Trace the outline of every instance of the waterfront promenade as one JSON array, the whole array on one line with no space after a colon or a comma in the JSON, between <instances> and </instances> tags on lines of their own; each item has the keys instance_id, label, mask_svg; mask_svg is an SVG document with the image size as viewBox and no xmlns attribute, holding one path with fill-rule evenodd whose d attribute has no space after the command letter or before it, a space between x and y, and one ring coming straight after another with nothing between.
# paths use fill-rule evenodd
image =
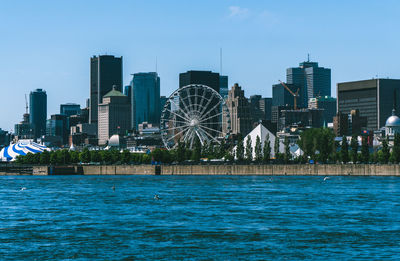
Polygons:
<instances>
[{"instance_id":1,"label":"waterfront promenade","mask_svg":"<svg viewBox=\"0 0 400 261\"><path fill-rule=\"evenodd\" d=\"M8 169L3 167L0 171L0 175L309 175L313 176L318 175L370 176L400 176L400 165L396 164L388 164L384 165L374 164L290 164L270 164L262 165L252 164L248 165L232 164L208 165L204 164L182 165L155 165L81 165L59 166L33 166L29 168L25 166L20 168L24 171L19 171L18 167L14 167Z\"/></svg>"}]
</instances>

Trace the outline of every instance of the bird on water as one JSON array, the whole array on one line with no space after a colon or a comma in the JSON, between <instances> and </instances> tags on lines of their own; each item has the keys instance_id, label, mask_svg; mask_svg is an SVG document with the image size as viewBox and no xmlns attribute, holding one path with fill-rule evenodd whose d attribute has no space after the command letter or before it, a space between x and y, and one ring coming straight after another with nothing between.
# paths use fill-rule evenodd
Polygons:
<instances>
[{"instance_id":1,"label":"bird on water","mask_svg":"<svg viewBox=\"0 0 400 261\"><path fill-rule=\"evenodd\" d=\"M324 177L323 181L325 181L329 179L329 177Z\"/></svg>"},{"instance_id":2,"label":"bird on water","mask_svg":"<svg viewBox=\"0 0 400 261\"><path fill-rule=\"evenodd\" d=\"M160 198L156 193L154 197L155 200L159 200Z\"/></svg>"}]
</instances>

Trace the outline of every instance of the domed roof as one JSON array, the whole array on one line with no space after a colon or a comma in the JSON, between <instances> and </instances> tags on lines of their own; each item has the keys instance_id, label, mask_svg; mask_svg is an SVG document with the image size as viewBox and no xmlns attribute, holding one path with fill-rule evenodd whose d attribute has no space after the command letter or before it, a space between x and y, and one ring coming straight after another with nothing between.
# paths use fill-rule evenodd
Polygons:
<instances>
[{"instance_id":1,"label":"domed roof","mask_svg":"<svg viewBox=\"0 0 400 261\"><path fill-rule=\"evenodd\" d=\"M392 116L389 117L386 122L385 126L388 127L400 127L400 119L399 117L395 115L395 111L393 109Z\"/></svg>"},{"instance_id":2,"label":"domed roof","mask_svg":"<svg viewBox=\"0 0 400 261\"><path fill-rule=\"evenodd\" d=\"M113 135L112 135L109 140L108 145L114 147L119 147L120 145L120 136L117 134Z\"/></svg>"}]
</instances>

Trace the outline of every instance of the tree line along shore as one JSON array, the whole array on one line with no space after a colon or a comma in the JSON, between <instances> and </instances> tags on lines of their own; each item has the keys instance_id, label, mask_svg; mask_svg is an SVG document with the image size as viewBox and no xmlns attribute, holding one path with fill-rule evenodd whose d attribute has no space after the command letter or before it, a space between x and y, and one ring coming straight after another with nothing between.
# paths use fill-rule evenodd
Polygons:
<instances>
[{"instance_id":1,"label":"tree line along shore","mask_svg":"<svg viewBox=\"0 0 400 261\"><path fill-rule=\"evenodd\" d=\"M135 153L128 150L90 150L86 147L81 151L72 151L64 149L33 154L29 153L23 156L18 156L15 162L16 164L47 165L86 164L90 163L103 164L148 164L152 163L161 164L175 164L190 163L194 164L204 161L231 162L247 164L253 163L262 164L294 164L316 162L327 164L367 163L400 163L400 134L395 134L393 146L389 147L389 141L384 137L381 148L375 148L368 144L367 137L363 137L360 146L357 136L353 136L349 143L344 136L341 141L336 141L333 132L327 128L316 128L304 131L297 142L302 151L301 155L294 157L290 151L290 143L288 138L284 138L284 151L279 151L279 140L275 138L275 143L271 144L269 137L262 145L261 138L257 136L254 148L254 153L250 138L245 141L239 135L236 141L228 143L223 141L219 144L203 144L197 139L191 149L186 143L179 143L176 149L168 150L159 147L148 153ZM271 157L273 150L275 157Z\"/></svg>"}]
</instances>

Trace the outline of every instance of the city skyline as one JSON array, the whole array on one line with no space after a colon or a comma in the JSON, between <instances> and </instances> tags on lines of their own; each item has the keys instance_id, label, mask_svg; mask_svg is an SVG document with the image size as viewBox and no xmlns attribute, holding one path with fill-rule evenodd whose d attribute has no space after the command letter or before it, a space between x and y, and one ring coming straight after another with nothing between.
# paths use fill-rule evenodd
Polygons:
<instances>
[{"instance_id":1,"label":"city skyline","mask_svg":"<svg viewBox=\"0 0 400 261\"><path fill-rule=\"evenodd\" d=\"M161 95L167 96L179 87L179 73L191 70L209 70L220 73L220 48L222 48L222 74L229 76L229 88L237 81L246 91L247 97L258 93L267 98L272 96L272 86L278 79L285 80L286 69L295 66L307 59L307 53L311 53L311 61L316 61L323 67L332 69L331 93L335 96L337 83L379 77L400 78L397 61L391 57L396 51L400 39L389 30L400 23L393 18L400 8L399 2L391 1L380 3L355 1L351 3L340 1L332 4L313 1L306 3L260 3L256 1L223 1L213 4L211 9L209 3L194 3L188 4L175 1L164 3L160 1L151 3L119 1L110 5L102 1L80 3L42 1L37 3L4 3L0 12L0 27L4 40L0 45L0 54L3 61L0 65L0 87L13 90L5 92L0 110L5 111L12 106L12 111L0 119L0 127L9 131L21 119L25 109L24 95L37 88L43 88L48 94L48 117L57 112L59 104L73 102L83 105L89 96L90 72L89 60L91 56L106 54L124 57L123 72L123 86L129 83L131 73L157 71L161 79ZM379 31L387 38L383 41L374 34ZM127 15L136 10L135 15ZM379 25L373 20L380 20Z\"/></svg>"}]
</instances>

